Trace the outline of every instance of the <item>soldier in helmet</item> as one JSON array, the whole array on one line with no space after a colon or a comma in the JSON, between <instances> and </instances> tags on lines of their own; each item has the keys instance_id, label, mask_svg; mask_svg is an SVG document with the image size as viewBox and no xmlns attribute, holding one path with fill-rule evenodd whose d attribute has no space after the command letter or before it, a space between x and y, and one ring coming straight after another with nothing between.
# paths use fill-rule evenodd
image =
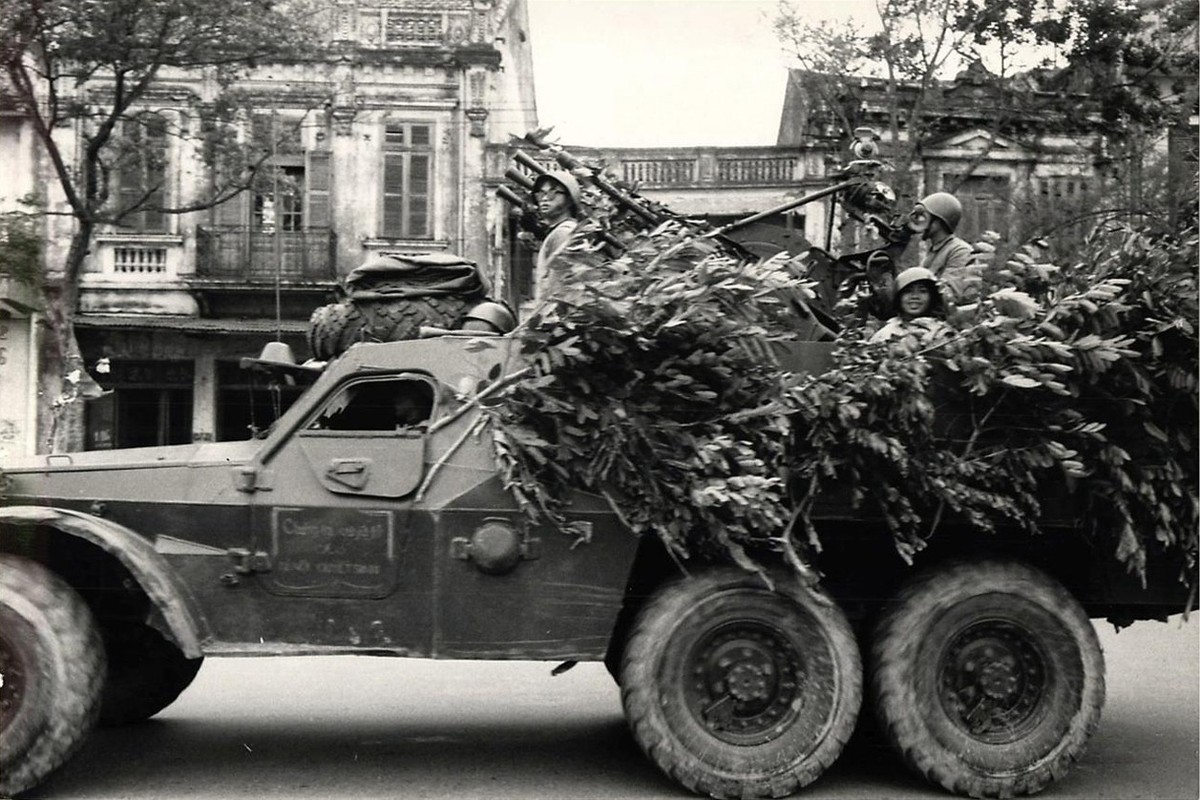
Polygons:
<instances>
[{"instance_id":1,"label":"soldier in helmet","mask_svg":"<svg viewBox=\"0 0 1200 800\"><path fill-rule=\"evenodd\" d=\"M516 317L507 305L495 301L487 300L471 308L464 317L459 327L463 330L502 334L510 332L516 327Z\"/></svg>"},{"instance_id":2,"label":"soldier in helmet","mask_svg":"<svg viewBox=\"0 0 1200 800\"><path fill-rule=\"evenodd\" d=\"M946 326L940 322L946 312L935 274L924 267L913 267L903 271L896 277L893 305L895 315L870 337L871 342L887 341L909 330L914 320L930 317L930 324L922 326L918 332L924 338L931 338L942 333Z\"/></svg>"},{"instance_id":3,"label":"soldier in helmet","mask_svg":"<svg viewBox=\"0 0 1200 800\"><path fill-rule=\"evenodd\" d=\"M938 277L945 271L967 266L973 250L972 246L964 240L954 235L963 215L963 209L959 200L948 192L936 192L922 199L914 208L912 216L917 225L925 225L922 238L928 242L928 249L922 266Z\"/></svg>"},{"instance_id":4,"label":"soldier in helmet","mask_svg":"<svg viewBox=\"0 0 1200 800\"><path fill-rule=\"evenodd\" d=\"M549 228L536 257L534 275L534 300L542 300L550 293L556 281L551 269L551 262L567 245L577 225L581 210L581 194L579 185L575 178L567 173L544 173L534 181L533 192L539 215Z\"/></svg>"}]
</instances>

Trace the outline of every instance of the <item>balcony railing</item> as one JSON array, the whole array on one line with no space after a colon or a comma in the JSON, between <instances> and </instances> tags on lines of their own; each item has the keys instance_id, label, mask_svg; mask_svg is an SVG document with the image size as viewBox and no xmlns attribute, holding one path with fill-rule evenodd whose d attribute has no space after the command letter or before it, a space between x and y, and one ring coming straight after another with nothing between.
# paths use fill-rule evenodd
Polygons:
<instances>
[{"instance_id":1,"label":"balcony railing","mask_svg":"<svg viewBox=\"0 0 1200 800\"><path fill-rule=\"evenodd\" d=\"M795 181L798 158L786 156L748 157L717 157L718 183L751 185L760 184L775 184Z\"/></svg>"},{"instance_id":2,"label":"balcony railing","mask_svg":"<svg viewBox=\"0 0 1200 800\"><path fill-rule=\"evenodd\" d=\"M733 147L621 148L593 148L568 146L571 153L586 160L603 163L607 170L644 189L742 188L786 186L807 181L821 180L825 173L824 156L819 150L797 147ZM501 147L489 151L489 177L499 180L510 163L511 153ZM548 168L558 168L544 154L533 152L532 156Z\"/></svg>"},{"instance_id":3,"label":"balcony railing","mask_svg":"<svg viewBox=\"0 0 1200 800\"><path fill-rule=\"evenodd\" d=\"M336 237L333 231L325 229L270 232L241 227L203 227L197 229L197 253L196 276L203 279L238 280L250 283L272 282L277 274L282 281L294 282L330 281L336 279L335 268Z\"/></svg>"},{"instance_id":4,"label":"balcony railing","mask_svg":"<svg viewBox=\"0 0 1200 800\"><path fill-rule=\"evenodd\" d=\"M167 283L177 280L184 250L182 237L174 234L120 231L116 233L106 232L98 235L89 274L92 278L112 283Z\"/></svg>"}]
</instances>

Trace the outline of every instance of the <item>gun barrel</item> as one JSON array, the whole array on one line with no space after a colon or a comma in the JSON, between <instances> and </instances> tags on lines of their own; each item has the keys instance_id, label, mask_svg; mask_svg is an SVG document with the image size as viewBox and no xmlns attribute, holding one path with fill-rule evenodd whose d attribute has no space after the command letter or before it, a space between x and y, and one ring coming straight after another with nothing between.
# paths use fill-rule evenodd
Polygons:
<instances>
[{"instance_id":1,"label":"gun barrel","mask_svg":"<svg viewBox=\"0 0 1200 800\"><path fill-rule=\"evenodd\" d=\"M548 174L548 169L535 159L523 151L518 151L513 155L513 160L538 175Z\"/></svg>"},{"instance_id":2,"label":"gun barrel","mask_svg":"<svg viewBox=\"0 0 1200 800\"><path fill-rule=\"evenodd\" d=\"M496 191L497 196L516 207L521 208L525 206L526 201L506 186L499 186Z\"/></svg>"},{"instance_id":3,"label":"gun barrel","mask_svg":"<svg viewBox=\"0 0 1200 800\"><path fill-rule=\"evenodd\" d=\"M718 236L741 228L771 216L791 210L795 208L836 193L862 182L862 178L854 178L812 193L797 199L788 201L775 207L733 222L705 235L708 236Z\"/></svg>"},{"instance_id":4,"label":"gun barrel","mask_svg":"<svg viewBox=\"0 0 1200 800\"><path fill-rule=\"evenodd\" d=\"M529 176L513 167L509 167L505 173L505 177L527 190L532 190L534 182Z\"/></svg>"}]
</instances>

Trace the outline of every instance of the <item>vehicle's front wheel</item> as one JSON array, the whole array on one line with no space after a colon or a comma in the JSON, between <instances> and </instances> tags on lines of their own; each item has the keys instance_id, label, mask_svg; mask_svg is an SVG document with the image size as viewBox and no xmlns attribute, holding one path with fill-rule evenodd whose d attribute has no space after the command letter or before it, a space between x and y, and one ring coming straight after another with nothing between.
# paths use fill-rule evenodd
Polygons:
<instances>
[{"instance_id":1,"label":"vehicle's front wheel","mask_svg":"<svg viewBox=\"0 0 1200 800\"><path fill-rule=\"evenodd\" d=\"M32 788L68 759L93 728L98 713L105 674L105 656L103 644L89 608L71 587L35 561L0 553L0 775L0 796L11 796Z\"/></svg>"},{"instance_id":2,"label":"vehicle's front wheel","mask_svg":"<svg viewBox=\"0 0 1200 800\"><path fill-rule=\"evenodd\" d=\"M1004 797L1033 793L1062 776L1079 757L1098 724L1105 693L1103 657L1095 631L1081 606L1067 590L1043 572L1015 561L956 562L920 576L904 588L878 623L872 647L872 691L881 725L894 745L913 769L952 792L978 797Z\"/></svg>"},{"instance_id":3,"label":"vehicle's front wheel","mask_svg":"<svg viewBox=\"0 0 1200 800\"><path fill-rule=\"evenodd\" d=\"M140 722L153 716L168 706L191 684L203 662L203 658L190 659L156 630L145 624L130 624L107 629L104 636L108 658L108 677L104 688L100 724L108 727Z\"/></svg>"},{"instance_id":4,"label":"vehicle's front wheel","mask_svg":"<svg viewBox=\"0 0 1200 800\"><path fill-rule=\"evenodd\" d=\"M691 790L720 798L782 797L813 781L837 758L853 729L861 700L862 680L860 655L850 625L834 603L818 591L802 587L789 577L778 578L774 592L758 577L737 569L719 569L670 584L653 597L639 614L623 655L621 674L622 699L633 735L647 755L666 773Z\"/></svg>"}]
</instances>

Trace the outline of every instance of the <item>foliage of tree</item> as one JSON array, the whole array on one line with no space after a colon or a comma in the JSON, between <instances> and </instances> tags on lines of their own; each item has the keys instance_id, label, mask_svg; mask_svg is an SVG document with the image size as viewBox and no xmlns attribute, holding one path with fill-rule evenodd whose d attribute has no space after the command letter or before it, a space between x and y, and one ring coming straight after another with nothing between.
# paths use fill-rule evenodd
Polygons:
<instances>
[{"instance_id":1,"label":"foliage of tree","mask_svg":"<svg viewBox=\"0 0 1200 800\"><path fill-rule=\"evenodd\" d=\"M1033 249L1004 260L989 258L990 244L957 286L963 302L946 322L918 322L892 341L870 343L864 329L841 334L828 372L796 376L781 369L776 347L797 335L790 297L805 290L778 261L746 260L674 222L634 237L621 257L609 258L581 233L559 262L564 287L525 323L518 334L529 368L499 383L486 408L507 485L528 514L565 525L562 502L572 487L601 493L637 534L658 536L675 556L726 559L757 570L764 552L775 552L807 577L822 534L816 503L830 497L888 525L900 556L910 560L946 525L1052 532L1063 524L1084 529L1098 546L1140 574L1152 549L1186 555L1189 575L1194 570L1198 527L1196 238L1157 241L1131 229L1100 234L1077 264L1046 264Z\"/></svg>"},{"instance_id":2,"label":"foliage of tree","mask_svg":"<svg viewBox=\"0 0 1200 800\"><path fill-rule=\"evenodd\" d=\"M35 219L30 213L15 211L0 214L0 274L11 276L20 283L31 288L37 288L41 275L41 239L38 233Z\"/></svg>"},{"instance_id":3,"label":"foliage of tree","mask_svg":"<svg viewBox=\"0 0 1200 800\"><path fill-rule=\"evenodd\" d=\"M62 263L45 264L46 327L41 356L44 396L58 396L61 376L80 366L73 325L82 268L96 232L103 226L126 226L139 214L185 213L210 207L245 189L268 154L260 148L244 146L230 125L244 112L234 81L258 63L302 60L310 55L315 33L313 8L299 0L0 0L0 61L9 92L32 128L65 200L66 212L49 205L46 213L73 217L72 241ZM172 198L166 190L165 153L167 140L185 141L198 166L213 171L217 182L192 196ZM187 75L204 78L204 90L196 92L179 79Z\"/></svg>"},{"instance_id":4,"label":"foliage of tree","mask_svg":"<svg viewBox=\"0 0 1200 800\"><path fill-rule=\"evenodd\" d=\"M811 94L814 118L829 125L823 135L845 142L854 128L867 123L860 82L865 75L883 81L887 155L895 164L900 192L911 190L909 170L920 162L921 146L942 133L947 120L938 112L942 83L971 66L969 77L990 91L983 124L994 134L1007 134L1034 119L1040 129L1100 130L1115 137L1117 168L1146 154L1149 134L1196 112L1197 6L1189 0L986 0L879 0L873 20L813 21L803 3L782 2L773 23L778 39L806 73L804 90ZM1126 181L1130 169L1116 169L1117 182Z\"/></svg>"}]
</instances>

